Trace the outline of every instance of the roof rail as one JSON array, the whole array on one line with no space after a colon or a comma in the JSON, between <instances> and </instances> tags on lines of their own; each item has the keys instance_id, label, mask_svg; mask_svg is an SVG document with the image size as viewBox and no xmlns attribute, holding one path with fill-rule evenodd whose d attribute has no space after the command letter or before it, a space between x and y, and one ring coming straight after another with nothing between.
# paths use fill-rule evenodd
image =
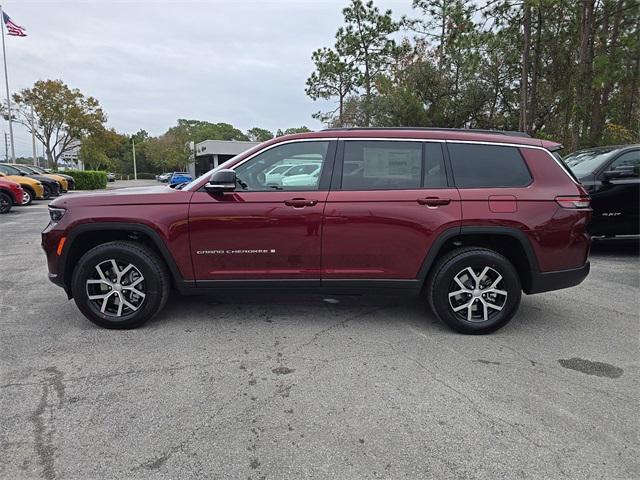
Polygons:
<instances>
[{"instance_id":1,"label":"roof rail","mask_svg":"<svg viewBox=\"0 0 640 480\"><path fill-rule=\"evenodd\" d=\"M487 129L448 128L430 127L344 127L338 128L327 128L322 131L343 131L366 130L407 130L430 131L448 131L455 132L478 133L504 135L509 136L531 138L530 135L524 132Z\"/></svg>"}]
</instances>

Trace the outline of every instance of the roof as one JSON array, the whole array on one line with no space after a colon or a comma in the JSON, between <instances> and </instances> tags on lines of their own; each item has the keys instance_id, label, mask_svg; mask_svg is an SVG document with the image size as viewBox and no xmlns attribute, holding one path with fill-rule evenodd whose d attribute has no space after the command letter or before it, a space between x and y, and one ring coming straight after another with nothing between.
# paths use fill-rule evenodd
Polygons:
<instances>
[{"instance_id":1,"label":"roof","mask_svg":"<svg viewBox=\"0 0 640 480\"><path fill-rule=\"evenodd\" d=\"M285 140L289 140L309 138L380 138L440 140L503 143L518 145L526 145L546 148L554 151L562 146L557 142L527 137L512 132L465 129L448 129L410 128L364 128L332 129L316 132L296 134L278 137L268 143L274 143Z\"/></svg>"},{"instance_id":2,"label":"roof","mask_svg":"<svg viewBox=\"0 0 640 480\"><path fill-rule=\"evenodd\" d=\"M467 132L468 133L482 133L495 134L528 138L532 138L529 134L519 131L513 131L490 129L477 129L459 128L437 127L359 127L341 127L339 128L327 128L322 131L338 131L361 130L382 130L391 131L396 130L429 131Z\"/></svg>"}]
</instances>

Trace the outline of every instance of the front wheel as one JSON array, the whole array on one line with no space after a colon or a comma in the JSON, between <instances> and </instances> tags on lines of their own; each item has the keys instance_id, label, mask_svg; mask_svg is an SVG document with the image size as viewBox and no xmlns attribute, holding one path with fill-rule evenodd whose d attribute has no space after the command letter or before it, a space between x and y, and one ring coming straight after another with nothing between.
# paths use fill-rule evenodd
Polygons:
<instances>
[{"instance_id":1,"label":"front wheel","mask_svg":"<svg viewBox=\"0 0 640 480\"><path fill-rule=\"evenodd\" d=\"M92 322L102 327L116 329L128 329L138 327L156 315L163 308L169 294L170 278L164 262L150 249L136 242L122 241L113 241L94 247L82 256L73 272L72 283L72 291L75 303L83 314Z\"/></svg>"},{"instance_id":2,"label":"front wheel","mask_svg":"<svg viewBox=\"0 0 640 480\"><path fill-rule=\"evenodd\" d=\"M456 331L468 334L483 334L490 333L502 327L511 320L517 311L521 300L521 283L518 273L508 259L492 250L476 247L456 249L439 260L429 278L427 286L427 296L433 311L443 322Z\"/></svg>"},{"instance_id":3,"label":"front wheel","mask_svg":"<svg viewBox=\"0 0 640 480\"><path fill-rule=\"evenodd\" d=\"M23 195L22 206L27 206L31 204L35 195L33 191L28 188L23 188Z\"/></svg>"},{"instance_id":4,"label":"front wheel","mask_svg":"<svg viewBox=\"0 0 640 480\"><path fill-rule=\"evenodd\" d=\"M13 204L12 198L7 193L0 191L0 214L4 214L10 212L11 209Z\"/></svg>"},{"instance_id":5,"label":"front wheel","mask_svg":"<svg viewBox=\"0 0 640 480\"><path fill-rule=\"evenodd\" d=\"M43 185L43 199L45 200L49 200L51 196L51 188L47 185Z\"/></svg>"}]
</instances>

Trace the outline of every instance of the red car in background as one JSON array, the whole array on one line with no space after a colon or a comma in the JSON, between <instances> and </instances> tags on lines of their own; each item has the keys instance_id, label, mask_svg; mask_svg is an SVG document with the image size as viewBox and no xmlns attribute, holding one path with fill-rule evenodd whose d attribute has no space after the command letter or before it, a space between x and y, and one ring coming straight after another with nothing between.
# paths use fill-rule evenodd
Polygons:
<instances>
[{"instance_id":1,"label":"red car in background","mask_svg":"<svg viewBox=\"0 0 640 480\"><path fill-rule=\"evenodd\" d=\"M0 178L0 214L8 213L11 209L13 205L22 205L23 199L23 189L18 183L8 180Z\"/></svg>"}]
</instances>

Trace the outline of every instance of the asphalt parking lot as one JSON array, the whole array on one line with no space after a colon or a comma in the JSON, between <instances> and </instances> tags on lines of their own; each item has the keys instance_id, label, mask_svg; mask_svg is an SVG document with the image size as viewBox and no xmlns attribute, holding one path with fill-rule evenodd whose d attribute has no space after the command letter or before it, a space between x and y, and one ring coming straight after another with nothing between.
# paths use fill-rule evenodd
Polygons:
<instances>
[{"instance_id":1,"label":"asphalt parking lot","mask_svg":"<svg viewBox=\"0 0 640 480\"><path fill-rule=\"evenodd\" d=\"M639 401L640 265L637 240L604 240L593 245L591 274L581 287L523 298L520 314L507 326L493 335L476 337L455 334L436 321L420 300L349 297L272 297L251 295L222 298L182 298L174 294L162 314L142 329L131 331L105 331L86 321L63 291L48 281L39 234L48 221L45 201L0 217L0 479L207 478L271 479L336 478L632 479L640 477Z\"/></svg>"}]
</instances>

